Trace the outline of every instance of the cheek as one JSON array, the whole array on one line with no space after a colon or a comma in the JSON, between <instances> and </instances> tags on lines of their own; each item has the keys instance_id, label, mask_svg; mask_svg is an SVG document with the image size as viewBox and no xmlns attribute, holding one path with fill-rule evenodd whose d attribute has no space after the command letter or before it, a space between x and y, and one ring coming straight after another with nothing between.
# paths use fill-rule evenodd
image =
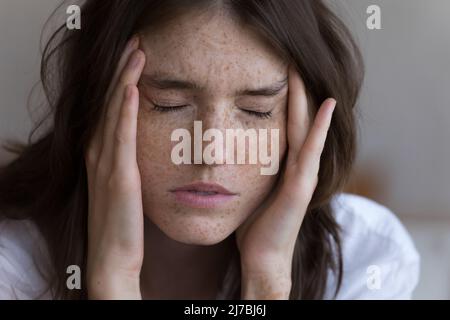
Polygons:
<instances>
[{"instance_id":1,"label":"cheek","mask_svg":"<svg viewBox=\"0 0 450 320\"><path fill-rule=\"evenodd\" d=\"M259 206L272 190L279 175L261 175L260 170L260 166L250 168L246 165L241 167L236 167L234 170L237 177L237 183L242 191L242 211L245 216L247 216Z\"/></svg>"},{"instance_id":2,"label":"cheek","mask_svg":"<svg viewBox=\"0 0 450 320\"><path fill-rule=\"evenodd\" d=\"M147 170L151 169L155 170L156 168L163 169L167 163L166 159L170 154L170 148L164 138L165 134L152 125L152 122L141 118L138 120L137 141L137 157L138 163L142 172L140 173L145 175Z\"/></svg>"},{"instance_id":3,"label":"cheek","mask_svg":"<svg viewBox=\"0 0 450 320\"><path fill-rule=\"evenodd\" d=\"M281 169L282 161L287 151L286 125L285 112L276 115L272 121L268 122L262 127L260 123L256 124L262 128L266 128L269 134L272 129L278 129L278 140L275 140L276 146L271 143L271 137L267 135L268 149L268 154L272 155L278 148L278 170L275 174L269 175L265 175L261 174L263 168L268 168L273 165L259 163L255 165L235 165L229 166L229 171L233 178L234 182L242 192L241 202L239 207L240 215L240 223L244 222L247 217L256 209L260 206L274 188L278 178L281 173ZM270 158L275 161L274 158Z\"/></svg>"},{"instance_id":4,"label":"cheek","mask_svg":"<svg viewBox=\"0 0 450 320\"><path fill-rule=\"evenodd\" d=\"M143 198L149 199L154 196L157 196L158 188L153 186L162 187L161 183L168 177L173 176L176 168L170 160L171 148L170 136L171 128L170 124L168 123L154 121L147 111L140 111L138 119L137 138L137 160L141 177L141 181L143 194Z\"/></svg>"},{"instance_id":5,"label":"cheek","mask_svg":"<svg viewBox=\"0 0 450 320\"><path fill-rule=\"evenodd\" d=\"M264 200L274 187L278 175L261 175L261 164L225 165L214 167L189 165L185 166L178 166L172 163L171 156L172 147L177 143L169 141L173 129L189 126L176 116L162 117L154 114L142 108L139 113L137 139L137 159L141 176L144 211L149 218L162 230L172 238L186 243L211 244L222 240L242 224L250 215ZM206 215L199 215L194 211L175 205L167 190L181 183L186 183L199 178L209 170L208 176L223 182L235 190L241 193L239 200L223 210L217 210ZM285 129L285 122L282 116L277 116L273 121L267 122L263 127L269 129L279 129L279 152L280 162L286 148ZM269 146L270 151L273 146Z\"/></svg>"},{"instance_id":6,"label":"cheek","mask_svg":"<svg viewBox=\"0 0 450 320\"><path fill-rule=\"evenodd\" d=\"M176 117L158 117L152 112L147 110L146 107L140 107L138 118L137 139L137 156L140 169L144 171L142 174L149 174L144 170L148 169L152 169L161 175L169 168L173 169L177 167L172 164L171 157L172 146L176 144L171 142L171 135L174 129L185 126Z\"/></svg>"}]
</instances>

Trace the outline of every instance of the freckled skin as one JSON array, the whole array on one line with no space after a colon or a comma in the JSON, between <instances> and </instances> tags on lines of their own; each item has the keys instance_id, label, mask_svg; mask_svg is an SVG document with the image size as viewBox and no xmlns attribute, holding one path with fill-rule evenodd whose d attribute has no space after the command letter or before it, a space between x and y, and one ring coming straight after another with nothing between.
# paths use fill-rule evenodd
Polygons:
<instances>
[{"instance_id":1,"label":"freckled skin","mask_svg":"<svg viewBox=\"0 0 450 320\"><path fill-rule=\"evenodd\" d=\"M193 139L193 120L202 120L203 132L210 127L222 130L225 142L225 129L267 128L269 132L273 128L279 129L279 153L280 163L286 151L286 136L287 87L275 98L253 97L237 97L233 92L247 88L257 88L275 83L287 77L288 66L277 56L254 34L240 26L224 12L220 11L202 16L184 15L176 19L169 25L155 31L149 30L143 33L141 47L147 58L143 75L158 71L196 82L205 87L205 91L162 91L143 84L139 85L140 95L140 108L138 120L137 153L138 163L141 174L144 211L146 216L167 235L174 240L189 244L211 245L222 241L238 228L266 197L274 185L278 175L266 176L260 174L261 164L224 165L174 165L170 158L172 147L178 143L170 141L172 131L179 128L185 128L189 130ZM176 203L169 190L190 183L196 180L212 181L222 185L231 191L239 193L238 197L219 208L209 209L195 209ZM274 110L271 119L261 119L239 110L248 106L260 106L263 111ZM181 110L165 113L155 110L153 103L164 105L189 105ZM204 141L203 149L209 144Z\"/></svg>"}]
</instances>

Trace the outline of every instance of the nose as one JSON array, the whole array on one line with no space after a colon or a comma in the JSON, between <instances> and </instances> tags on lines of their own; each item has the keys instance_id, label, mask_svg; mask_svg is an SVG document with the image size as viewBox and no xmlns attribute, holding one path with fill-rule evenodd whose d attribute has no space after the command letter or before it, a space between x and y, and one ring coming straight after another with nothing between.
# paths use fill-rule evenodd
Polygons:
<instances>
[{"instance_id":1,"label":"nose","mask_svg":"<svg viewBox=\"0 0 450 320\"><path fill-rule=\"evenodd\" d=\"M232 123L231 118L231 110L232 108L227 101L216 101L199 108L196 119L198 121L202 121L202 125L204 130L213 129L223 130L230 127Z\"/></svg>"},{"instance_id":2,"label":"nose","mask_svg":"<svg viewBox=\"0 0 450 320\"><path fill-rule=\"evenodd\" d=\"M219 101L217 102L210 103L199 108L194 125L194 137L192 155L192 163L200 163L208 165L220 165L225 164L227 157L234 156L236 146L229 148L226 147L226 129L233 129L232 112L232 107L225 101Z\"/></svg>"}]
</instances>

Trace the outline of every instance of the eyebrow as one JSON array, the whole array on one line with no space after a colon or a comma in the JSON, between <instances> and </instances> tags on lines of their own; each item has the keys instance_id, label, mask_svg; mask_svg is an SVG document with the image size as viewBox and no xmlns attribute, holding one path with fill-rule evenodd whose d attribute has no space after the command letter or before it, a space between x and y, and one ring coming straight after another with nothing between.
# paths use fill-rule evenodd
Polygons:
<instances>
[{"instance_id":1,"label":"eyebrow","mask_svg":"<svg viewBox=\"0 0 450 320\"><path fill-rule=\"evenodd\" d=\"M142 74L140 82L147 84L155 88L165 90L171 89L180 90L186 90L201 91L205 89L197 83L185 80L178 79L171 77L154 74L155 75ZM281 92L288 83L288 76L282 80L268 86L260 88L254 89L248 89L238 90L235 94L238 96L259 96L270 97L275 96Z\"/></svg>"}]
</instances>

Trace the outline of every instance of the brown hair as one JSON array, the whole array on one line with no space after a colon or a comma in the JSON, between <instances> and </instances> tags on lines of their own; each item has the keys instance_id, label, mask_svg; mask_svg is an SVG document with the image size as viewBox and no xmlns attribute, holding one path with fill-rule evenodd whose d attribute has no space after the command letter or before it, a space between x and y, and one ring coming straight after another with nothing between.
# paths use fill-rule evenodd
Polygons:
<instances>
[{"instance_id":1,"label":"brown hair","mask_svg":"<svg viewBox=\"0 0 450 320\"><path fill-rule=\"evenodd\" d=\"M158 0L120 0L104 1L86 0L82 7L82 29L72 31L66 30L64 24L53 34L45 46L41 68L41 79L48 102L51 125L36 141L31 141L33 134L42 124L45 119L31 133L27 144L10 144L6 149L17 154L17 158L0 169L0 210L5 218L30 219L35 222L47 243L53 268L50 284L56 290L56 298L75 299L87 297L84 276L82 290L67 290L65 281L67 266L74 264L86 267L88 198L86 169L83 154L101 115L107 89L117 63L128 39L150 21L156 26L169 20L185 9L208 9L215 5L226 8L248 26L254 30L278 52L282 58L294 65L305 83L311 110L315 114L322 101L329 97L336 98L337 104L321 160L319 181L298 236L293 259L291 299L312 299L323 298L329 269L335 273L338 291L342 276L342 259L339 227L333 215L330 203L332 196L341 190L348 179L355 156L356 140L354 109L362 81L364 69L361 54L346 27L321 0L194 0L190 1ZM226 298L240 299L240 274L238 268L226 277L230 290L225 293Z\"/></svg>"}]
</instances>

